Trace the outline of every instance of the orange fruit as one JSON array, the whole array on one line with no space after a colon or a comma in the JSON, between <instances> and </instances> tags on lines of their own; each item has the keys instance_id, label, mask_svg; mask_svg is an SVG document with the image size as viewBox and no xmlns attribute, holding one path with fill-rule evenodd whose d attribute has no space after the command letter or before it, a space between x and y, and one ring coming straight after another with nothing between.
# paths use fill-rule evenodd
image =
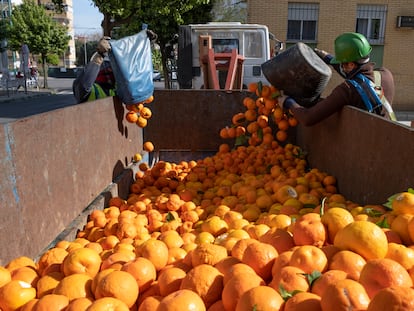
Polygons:
<instances>
[{"instance_id":1,"label":"orange fruit","mask_svg":"<svg viewBox=\"0 0 414 311\"><path fill-rule=\"evenodd\" d=\"M83 297L88 298L93 298L93 294L91 290L92 278L86 274L79 273L73 274L67 276L60 280L58 284L54 289L52 293L55 294L63 295L67 296L70 300Z\"/></svg>"},{"instance_id":2,"label":"orange fruit","mask_svg":"<svg viewBox=\"0 0 414 311\"><path fill-rule=\"evenodd\" d=\"M26 266L22 266L11 271L11 279L14 280L20 280L30 284L34 287L36 288L36 284L37 284L39 277L37 270L32 267Z\"/></svg>"},{"instance_id":3,"label":"orange fruit","mask_svg":"<svg viewBox=\"0 0 414 311\"><path fill-rule=\"evenodd\" d=\"M289 265L290 264L290 260L293 253L292 249L288 251L285 251L282 253L278 255L279 256L275 258L272 268L272 276L274 279L279 272L280 272L281 268Z\"/></svg>"},{"instance_id":4,"label":"orange fruit","mask_svg":"<svg viewBox=\"0 0 414 311\"><path fill-rule=\"evenodd\" d=\"M224 310L224 306L222 300L219 300L217 301L206 310L208 311L222 311Z\"/></svg>"},{"instance_id":5,"label":"orange fruit","mask_svg":"<svg viewBox=\"0 0 414 311\"><path fill-rule=\"evenodd\" d=\"M147 107L143 107L139 112L140 116L141 116L146 119L147 119L151 118L152 114L152 111Z\"/></svg>"},{"instance_id":6,"label":"orange fruit","mask_svg":"<svg viewBox=\"0 0 414 311\"><path fill-rule=\"evenodd\" d=\"M332 284L336 284L337 281L342 280L347 278L347 274L345 271L332 269L325 272L318 278L312 283L311 292L319 296L322 296L328 286Z\"/></svg>"},{"instance_id":7,"label":"orange fruit","mask_svg":"<svg viewBox=\"0 0 414 311\"><path fill-rule=\"evenodd\" d=\"M157 276L157 272L155 267L152 262L148 259L143 257L138 257L126 263L122 266L121 270L130 273L136 280L139 287L139 292L143 292L149 288L152 283L156 280Z\"/></svg>"},{"instance_id":8,"label":"orange fruit","mask_svg":"<svg viewBox=\"0 0 414 311\"><path fill-rule=\"evenodd\" d=\"M174 292L163 298L158 306L157 311L180 311L184 310L201 311L206 311L206 308L201 297L194 292L190 290L186 289L181 289Z\"/></svg>"},{"instance_id":9,"label":"orange fruit","mask_svg":"<svg viewBox=\"0 0 414 311\"><path fill-rule=\"evenodd\" d=\"M77 273L83 273L93 277L97 274L100 269L101 263L102 261L100 256L95 250L87 248L78 248L68 253L68 254L64 259L61 266L64 274L66 276Z\"/></svg>"},{"instance_id":10,"label":"orange fruit","mask_svg":"<svg viewBox=\"0 0 414 311\"><path fill-rule=\"evenodd\" d=\"M241 261L246 264L252 267L255 272L264 280L266 281L271 278L272 274L272 267L275 259L278 255L277 250L271 245L266 243L260 242L252 243L247 246L243 254Z\"/></svg>"},{"instance_id":11,"label":"orange fruit","mask_svg":"<svg viewBox=\"0 0 414 311\"><path fill-rule=\"evenodd\" d=\"M191 263L193 267L197 266L201 264L208 264L213 266L228 256L227 250L224 246L207 243L203 243L198 245L195 249L192 250L191 255Z\"/></svg>"},{"instance_id":12,"label":"orange fruit","mask_svg":"<svg viewBox=\"0 0 414 311\"><path fill-rule=\"evenodd\" d=\"M145 298L140 304L137 311L152 311L157 310L158 307L160 303L163 298L162 296L149 296Z\"/></svg>"},{"instance_id":13,"label":"orange fruit","mask_svg":"<svg viewBox=\"0 0 414 311\"><path fill-rule=\"evenodd\" d=\"M215 302L221 299L221 294L223 290L223 274L216 268L210 265L206 264L202 264L195 267L188 272L182 280L181 284L180 289L188 289L193 291L197 293L202 299L204 303L207 308Z\"/></svg>"},{"instance_id":14,"label":"orange fruit","mask_svg":"<svg viewBox=\"0 0 414 311\"><path fill-rule=\"evenodd\" d=\"M40 298L45 295L53 293L54 288L58 285L60 281L64 278L64 274L62 272L54 271L47 274L45 275L40 278L39 279L36 286L37 293L37 297Z\"/></svg>"},{"instance_id":15,"label":"orange fruit","mask_svg":"<svg viewBox=\"0 0 414 311\"><path fill-rule=\"evenodd\" d=\"M0 266L0 287L1 287L7 283L11 281L11 272L9 270L2 266Z\"/></svg>"},{"instance_id":16,"label":"orange fruit","mask_svg":"<svg viewBox=\"0 0 414 311\"><path fill-rule=\"evenodd\" d=\"M413 286L413 282L408 272L402 265L395 261L391 259L385 258L375 259L367 261L362 270L359 279L359 283L363 285L367 293L371 299L374 297L377 292L384 288L392 286L398 286L411 287Z\"/></svg>"},{"instance_id":17,"label":"orange fruit","mask_svg":"<svg viewBox=\"0 0 414 311\"><path fill-rule=\"evenodd\" d=\"M259 242L255 239L249 238L247 239L242 239L237 241L233 247L231 251L231 256L232 256L242 261L243 255L246 248L249 244Z\"/></svg>"},{"instance_id":18,"label":"orange fruit","mask_svg":"<svg viewBox=\"0 0 414 311\"><path fill-rule=\"evenodd\" d=\"M262 278L260 278L257 274L245 273L238 273L229 279L225 284L222 293L222 298L224 310L229 311L233 311L236 307L239 300L242 295L247 291L258 286L266 285Z\"/></svg>"},{"instance_id":19,"label":"orange fruit","mask_svg":"<svg viewBox=\"0 0 414 311\"><path fill-rule=\"evenodd\" d=\"M84 311L92 304L92 300L88 298L83 297L81 298L77 298L72 300L69 304L65 310L66 311Z\"/></svg>"},{"instance_id":20,"label":"orange fruit","mask_svg":"<svg viewBox=\"0 0 414 311\"><path fill-rule=\"evenodd\" d=\"M294 223L292 231L293 238L295 245L313 245L319 247L323 246L325 242L326 238L326 232L325 227L321 221L320 215L316 213L308 213L299 217L299 219Z\"/></svg>"},{"instance_id":21,"label":"orange fruit","mask_svg":"<svg viewBox=\"0 0 414 311\"><path fill-rule=\"evenodd\" d=\"M144 242L138 246L136 250L137 254L137 257L143 257L151 261L157 271L161 270L163 268L167 265L168 261L168 249L167 245L163 242L159 240L153 239L149 239Z\"/></svg>"},{"instance_id":22,"label":"orange fruit","mask_svg":"<svg viewBox=\"0 0 414 311\"><path fill-rule=\"evenodd\" d=\"M272 281L268 285L273 288L281 294L282 288L288 292L292 292L296 290L301 291L308 291L310 287L308 282L305 276L306 272L297 267L291 266L284 266L274 275Z\"/></svg>"},{"instance_id":23,"label":"orange fruit","mask_svg":"<svg viewBox=\"0 0 414 311\"><path fill-rule=\"evenodd\" d=\"M296 192L295 188L289 185L284 185L277 189L273 189L275 190L274 196L278 202L282 204L286 202L288 199L293 198L297 198L298 196L297 192Z\"/></svg>"},{"instance_id":24,"label":"orange fruit","mask_svg":"<svg viewBox=\"0 0 414 311\"><path fill-rule=\"evenodd\" d=\"M40 299L36 298L31 300L25 304L20 308L17 310L22 311L33 311L37 302Z\"/></svg>"},{"instance_id":25,"label":"orange fruit","mask_svg":"<svg viewBox=\"0 0 414 311\"><path fill-rule=\"evenodd\" d=\"M55 247L48 250L41 255L38 261L38 271L41 276L44 275L44 272L47 268L47 272L48 271L52 270L52 265L54 266L56 271L60 271L60 266L67 255L68 253L69 252L62 248Z\"/></svg>"},{"instance_id":26,"label":"orange fruit","mask_svg":"<svg viewBox=\"0 0 414 311\"><path fill-rule=\"evenodd\" d=\"M295 245L292 234L286 230L275 227L273 227L258 239L260 242L267 243L273 246L277 251L280 254L294 247ZM284 215L282 215L288 217L290 216ZM283 216L281 215L276 215L279 216Z\"/></svg>"},{"instance_id":27,"label":"orange fruit","mask_svg":"<svg viewBox=\"0 0 414 311\"><path fill-rule=\"evenodd\" d=\"M367 260L378 258L384 258L388 249L388 242L385 234L380 227L373 223L368 221L354 221L338 231L334 240L334 245L340 249L353 251L361 255Z\"/></svg>"},{"instance_id":28,"label":"orange fruit","mask_svg":"<svg viewBox=\"0 0 414 311\"><path fill-rule=\"evenodd\" d=\"M143 148L144 150L148 152L152 152L154 150L154 146L152 142L148 141L146 141L145 143L144 141Z\"/></svg>"},{"instance_id":29,"label":"orange fruit","mask_svg":"<svg viewBox=\"0 0 414 311\"><path fill-rule=\"evenodd\" d=\"M405 311L414 310L414 289L406 287L398 286L394 286L392 287L388 287L381 290L372 298L368 306L367 311L385 311L394 310Z\"/></svg>"},{"instance_id":30,"label":"orange fruit","mask_svg":"<svg viewBox=\"0 0 414 311\"><path fill-rule=\"evenodd\" d=\"M350 223L354 221L354 219L352 215L349 211L344 208L338 207L333 207L324 211L323 215L321 217L321 221L327 227L328 241L332 244L338 231L343 228Z\"/></svg>"},{"instance_id":31,"label":"orange fruit","mask_svg":"<svg viewBox=\"0 0 414 311\"><path fill-rule=\"evenodd\" d=\"M12 311L16 310L24 305L31 300L36 298L36 289L31 286L30 284L23 281L16 280L12 280L0 288L0 309L3 311Z\"/></svg>"},{"instance_id":32,"label":"orange fruit","mask_svg":"<svg viewBox=\"0 0 414 311\"><path fill-rule=\"evenodd\" d=\"M403 244L408 245L406 246L413 244L413 241L411 237L410 230L412 233L412 227L414 226L410 223L412 223L414 218L414 215L410 214L398 214L393 220L390 227L391 229L392 230L398 234L400 238L403 242Z\"/></svg>"},{"instance_id":33,"label":"orange fruit","mask_svg":"<svg viewBox=\"0 0 414 311\"><path fill-rule=\"evenodd\" d=\"M414 266L414 249L406 246L402 244L394 243L389 243L388 246L388 251L385 257L386 258L392 259L396 261L402 265L405 269L409 270L413 268Z\"/></svg>"},{"instance_id":34,"label":"orange fruit","mask_svg":"<svg viewBox=\"0 0 414 311\"><path fill-rule=\"evenodd\" d=\"M341 270L347 273L347 278L349 278L358 281L360 276L361 271L365 264L366 264L366 260L360 255L354 252L346 250L342 250L333 255L333 256L329 262L329 269Z\"/></svg>"},{"instance_id":35,"label":"orange fruit","mask_svg":"<svg viewBox=\"0 0 414 311\"><path fill-rule=\"evenodd\" d=\"M354 280L348 279L339 280L334 284L328 286L324 292L321 297L321 302L322 310L326 311L331 310L339 311L358 310L366 310L370 301L370 299L365 289L361 284Z\"/></svg>"},{"instance_id":36,"label":"orange fruit","mask_svg":"<svg viewBox=\"0 0 414 311\"><path fill-rule=\"evenodd\" d=\"M128 111L125 116L125 118L129 123L133 123L137 122L138 118L138 114L134 111Z\"/></svg>"},{"instance_id":37,"label":"orange fruit","mask_svg":"<svg viewBox=\"0 0 414 311\"><path fill-rule=\"evenodd\" d=\"M223 283L225 284L234 276L241 273L245 274L249 274L250 273L254 275L256 275L255 270L254 272L253 268L246 264L240 262L233 265L227 270L223 272Z\"/></svg>"},{"instance_id":38,"label":"orange fruit","mask_svg":"<svg viewBox=\"0 0 414 311\"><path fill-rule=\"evenodd\" d=\"M284 311L322 311L321 302L321 297L313 293L307 292L298 292L286 301L286 303L284 307Z\"/></svg>"},{"instance_id":39,"label":"orange fruit","mask_svg":"<svg viewBox=\"0 0 414 311\"><path fill-rule=\"evenodd\" d=\"M161 272L158 278L158 283L160 294L164 297L175 291L179 290L181 285L182 281L186 275L186 273L183 269L176 267L170 267L168 268L164 268Z\"/></svg>"},{"instance_id":40,"label":"orange fruit","mask_svg":"<svg viewBox=\"0 0 414 311\"><path fill-rule=\"evenodd\" d=\"M133 276L127 272L123 271L114 270L102 277L96 285L96 288L94 294L96 299L107 297L114 297L123 302L130 308L132 307L138 298L139 290L138 284Z\"/></svg>"},{"instance_id":41,"label":"orange fruit","mask_svg":"<svg viewBox=\"0 0 414 311\"><path fill-rule=\"evenodd\" d=\"M284 130L278 130L276 133L276 139L281 142L283 142L287 140L288 136L287 132Z\"/></svg>"},{"instance_id":42,"label":"orange fruit","mask_svg":"<svg viewBox=\"0 0 414 311\"><path fill-rule=\"evenodd\" d=\"M34 260L26 256L20 256L15 258L14 258L8 262L5 266L5 268L9 270L11 272L15 269L24 266L28 266L37 269L37 265L34 261Z\"/></svg>"},{"instance_id":43,"label":"orange fruit","mask_svg":"<svg viewBox=\"0 0 414 311\"><path fill-rule=\"evenodd\" d=\"M284 303L283 299L277 291L270 287L262 285L252 288L241 295L236 306L235 311L248 311L255 310L268 311L272 311L279 310Z\"/></svg>"},{"instance_id":44,"label":"orange fruit","mask_svg":"<svg viewBox=\"0 0 414 311\"><path fill-rule=\"evenodd\" d=\"M112 297L102 297L104 298L99 298L92 302L92 304L85 310L88 311L130 311L130 309L122 300Z\"/></svg>"},{"instance_id":45,"label":"orange fruit","mask_svg":"<svg viewBox=\"0 0 414 311\"><path fill-rule=\"evenodd\" d=\"M326 256L324 252L319 248L315 246L311 245L304 245L298 247L294 249L290 259L290 265L298 268L304 271L309 274L315 271L323 272L327 269L328 265L328 261Z\"/></svg>"},{"instance_id":46,"label":"orange fruit","mask_svg":"<svg viewBox=\"0 0 414 311\"><path fill-rule=\"evenodd\" d=\"M66 310L67 307L69 303L69 299L67 296L58 294L47 294L38 300L34 307L34 311L51 311L51 310L55 311Z\"/></svg>"},{"instance_id":47,"label":"orange fruit","mask_svg":"<svg viewBox=\"0 0 414 311\"><path fill-rule=\"evenodd\" d=\"M414 193L407 192L403 192L398 194L397 194L391 204L392 210L393 213L398 215L401 214L407 214L414 215Z\"/></svg>"}]
</instances>

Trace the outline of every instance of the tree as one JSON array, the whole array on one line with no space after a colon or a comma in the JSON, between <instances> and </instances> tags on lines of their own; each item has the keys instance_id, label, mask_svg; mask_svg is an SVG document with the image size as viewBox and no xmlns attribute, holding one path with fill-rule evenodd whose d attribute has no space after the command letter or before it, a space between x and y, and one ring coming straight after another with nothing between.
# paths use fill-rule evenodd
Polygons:
<instances>
[{"instance_id":1,"label":"tree","mask_svg":"<svg viewBox=\"0 0 414 311\"><path fill-rule=\"evenodd\" d=\"M8 34L9 46L14 50L19 50L22 45L26 43L32 54L40 54L44 75L44 88L48 88L47 77L47 57L52 54L62 54L67 48L70 37L67 28L53 20L46 12L44 7L37 5L33 0L23 0L23 3L13 8L11 23L8 30Z\"/></svg>"}]
</instances>

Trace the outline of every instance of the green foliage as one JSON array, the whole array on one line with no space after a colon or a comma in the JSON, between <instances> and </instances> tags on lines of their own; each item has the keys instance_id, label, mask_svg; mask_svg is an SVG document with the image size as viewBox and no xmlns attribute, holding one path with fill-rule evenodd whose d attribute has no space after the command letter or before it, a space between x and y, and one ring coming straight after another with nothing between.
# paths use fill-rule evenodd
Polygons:
<instances>
[{"instance_id":1,"label":"green foliage","mask_svg":"<svg viewBox=\"0 0 414 311\"><path fill-rule=\"evenodd\" d=\"M49 54L47 57L47 63L53 65L57 66L59 63L59 56L56 54Z\"/></svg>"}]
</instances>

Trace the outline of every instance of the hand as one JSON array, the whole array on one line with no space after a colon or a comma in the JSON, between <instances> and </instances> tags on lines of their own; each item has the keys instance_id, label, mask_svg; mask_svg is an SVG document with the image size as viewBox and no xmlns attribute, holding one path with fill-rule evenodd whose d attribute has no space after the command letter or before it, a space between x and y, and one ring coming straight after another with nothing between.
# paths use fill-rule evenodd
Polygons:
<instances>
[{"instance_id":1,"label":"hand","mask_svg":"<svg viewBox=\"0 0 414 311\"><path fill-rule=\"evenodd\" d=\"M102 38L101 38L98 43L97 48L97 52L102 55L104 55L110 51L111 47L109 41L111 38L106 36Z\"/></svg>"},{"instance_id":2,"label":"hand","mask_svg":"<svg viewBox=\"0 0 414 311\"><path fill-rule=\"evenodd\" d=\"M151 42L156 41L158 37L156 33L151 30L148 29L146 30L147 34L148 37Z\"/></svg>"},{"instance_id":3,"label":"hand","mask_svg":"<svg viewBox=\"0 0 414 311\"><path fill-rule=\"evenodd\" d=\"M278 105L283 109L289 109L293 107L293 106L296 102L294 99L286 95L281 91L281 95L282 96L278 97Z\"/></svg>"},{"instance_id":4,"label":"hand","mask_svg":"<svg viewBox=\"0 0 414 311\"><path fill-rule=\"evenodd\" d=\"M324 59L327 55L328 57L329 53L323 50L322 50L315 48L314 47L314 52L322 59Z\"/></svg>"}]
</instances>

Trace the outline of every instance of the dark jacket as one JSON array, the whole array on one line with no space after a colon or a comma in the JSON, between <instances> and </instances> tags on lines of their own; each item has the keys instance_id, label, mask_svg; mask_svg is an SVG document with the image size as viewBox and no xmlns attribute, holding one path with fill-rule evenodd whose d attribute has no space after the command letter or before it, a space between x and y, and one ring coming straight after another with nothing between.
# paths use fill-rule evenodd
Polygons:
<instances>
[{"instance_id":1,"label":"dark jacket","mask_svg":"<svg viewBox=\"0 0 414 311\"><path fill-rule=\"evenodd\" d=\"M315 124L335 113L341 110L344 106L348 105L356 107L366 111L364 103L358 91L346 80L334 88L330 95L325 98L320 100L317 104L309 108L297 107L291 109L295 117L302 124L306 126L310 126ZM393 101L395 89L392 73L386 68L375 69L381 71L381 83L385 96L391 105ZM350 79L359 72L364 75L372 81L374 81L374 63L368 63L363 65L355 72L346 79ZM340 74L339 66L333 66Z\"/></svg>"}]
</instances>

